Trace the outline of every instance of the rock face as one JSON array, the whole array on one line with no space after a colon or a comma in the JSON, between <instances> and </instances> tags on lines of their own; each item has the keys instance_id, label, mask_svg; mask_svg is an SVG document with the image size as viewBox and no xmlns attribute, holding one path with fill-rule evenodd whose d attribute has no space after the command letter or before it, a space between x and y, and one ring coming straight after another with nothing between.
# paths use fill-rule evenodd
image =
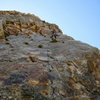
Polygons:
<instances>
[{"instance_id":1,"label":"rock face","mask_svg":"<svg viewBox=\"0 0 100 100\"><path fill-rule=\"evenodd\" d=\"M4 37L3 25L2 20L0 20L0 39L3 39Z\"/></svg>"},{"instance_id":2,"label":"rock face","mask_svg":"<svg viewBox=\"0 0 100 100\"><path fill-rule=\"evenodd\" d=\"M50 24L41 20L37 17L33 15L28 14L28 15L13 11L4 11L0 12L0 16L3 20L3 24L0 24L0 29L2 30L0 34L5 35L7 41L3 41L3 39L0 39L0 100L100 100L100 50L87 44L81 42L73 39L73 38L66 35L63 35L61 31L58 27L58 26L54 24ZM55 29L57 33L59 35L56 42L51 40L49 35L52 29ZM38 28L37 26L39 26L39 30Z\"/></svg>"},{"instance_id":3,"label":"rock face","mask_svg":"<svg viewBox=\"0 0 100 100\"><path fill-rule=\"evenodd\" d=\"M30 34L34 34L35 32L42 35L49 35L53 29L59 34L63 33L62 32L58 27L58 26L54 24L50 24L46 22L41 20L37 17L35 15L27 14L22 13L14 11L0 11L0 20L1 18L3 22L2 24L3 26L1 26L1 24L0 25L0 27L3 27L3 28L5 35L10 35L17 34L15 35L22 33Z\"/></svg>"}]
</instances>

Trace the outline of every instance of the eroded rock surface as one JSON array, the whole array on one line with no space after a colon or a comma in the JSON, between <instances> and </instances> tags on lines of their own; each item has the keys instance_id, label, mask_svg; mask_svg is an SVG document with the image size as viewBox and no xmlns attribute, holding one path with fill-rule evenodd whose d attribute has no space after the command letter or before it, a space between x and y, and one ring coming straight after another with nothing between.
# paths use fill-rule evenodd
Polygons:
<instances>
[{"instance_id":1,"label":"eroded rock surface","mask_svg":"<svg viewBox=\"0 0 100 100\"><path fill-rule=\"evenodd\" d=\"M26 31L22 31L21 28L20 30L15 32L13 29L15 28L16 31L17 29L15 24L14 23L17 21L14 21L14 22L12 27L10 22L9 24L6 28L9 29L8 27L13 28L9 32L9 36L6 37L6 42L4 39L0 40L0 100L99 100L100 98L100 51L96 48L84 43L77 41L70 37L65 35L60 34L57 38L57 42L52 42L50 38L50 35L45 33L44 29L42 34L41 34L33 29L34 33L27 35ZM0 16L3 16L5 19L5 16L13 15L18 17L19 16L17 12L16 13L12 12L0 12ZM29 22L34 20L33 19L29 20L24 20ZM35 22L36 20L40 21L40 19L36 17ZM48 28L46 29L49 29L48 33L51 30ZM44 38L44 34L46 34L45 36ZM14 34L19 33L16 35ZM48 25L45 26L48 27ZM27 26L22 26L25 27Z\"/></svg>"},{"instance_id":2,"label":"eroded rock surface","mask_svg":"<svg viewBox=\"0 0 100 100\"><path fill-rule=\"evenodd\" d=\"M22 13L14 11L0 11L0 28L1 30L3 26L3 30L6 36L15 34L16 35L21 34L19 33L32 34L38 34L42 35L46 36L44 35L49 35L51 32L53 28L58 34L58 35L62 33L62 32L57 25L48 23L42 20L36 16L35 15L27 14ZM0 36L2 33L2 31L0 31ZM1 22L2 20L2 24Z\"/></svg>"}]
</instances>

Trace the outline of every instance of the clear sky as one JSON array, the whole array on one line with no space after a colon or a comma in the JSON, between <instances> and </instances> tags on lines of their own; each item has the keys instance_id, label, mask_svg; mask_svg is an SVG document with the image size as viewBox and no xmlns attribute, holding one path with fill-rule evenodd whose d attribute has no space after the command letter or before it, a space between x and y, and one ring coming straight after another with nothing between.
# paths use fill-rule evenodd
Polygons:
<instances>
[{"instance_id":1,"label":"clear sky","mask_svg":"<svg viewBox=\"0 0 100 100\"><path fill-rule=\"evenodd\" d=\"M77 40L79 40L83 42L87 43L100 49L100 0L0 0L0 10L16 10L22 12L28 13L32 13L38 16L42 19L51 23L55 23L56 24L62 29L63 33L73 37Z\"/></svg>"}]
</instances>

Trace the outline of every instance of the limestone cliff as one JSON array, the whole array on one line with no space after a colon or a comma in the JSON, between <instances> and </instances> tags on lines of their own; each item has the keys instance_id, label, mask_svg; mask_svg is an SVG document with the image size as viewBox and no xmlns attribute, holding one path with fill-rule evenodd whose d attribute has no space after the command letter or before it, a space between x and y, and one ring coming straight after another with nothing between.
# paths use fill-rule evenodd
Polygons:
<instances>
[{"instance_id":1,"label":"limestone cliff","mask_svg":"<svg viewBox=\"0 0 100 100\"><path fill-rule=\"evenodd\" d=\"M89 45L73 39L72 37L65 35L62 34L62 32L57 25L48 23L42 20L34 15L28 14L24 14L19 12L13 11L1 11L0 14L0 69L0 100L100 100L100 51L96 48ZM57 37L57 41L52 41L50 38L50 34L53 29L57 32L58 36Z\"/></svg>"}]
</instances>

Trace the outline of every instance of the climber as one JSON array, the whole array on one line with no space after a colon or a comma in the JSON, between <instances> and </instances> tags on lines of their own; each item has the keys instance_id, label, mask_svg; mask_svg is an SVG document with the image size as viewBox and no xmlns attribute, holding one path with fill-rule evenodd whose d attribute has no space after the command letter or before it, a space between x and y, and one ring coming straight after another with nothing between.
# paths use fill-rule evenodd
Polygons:
<instances>
[{"instance_id":1,"label":"climber","mask_svg":"<svg viewBox=\"0 0 100 100\"><path fill-rule=\"evenodd\" d=\"M51 36L49 37L53 40L56 40L56 37L57 35L55 30L52 30L51 32Z\"/></svg>"}]
</instances>

